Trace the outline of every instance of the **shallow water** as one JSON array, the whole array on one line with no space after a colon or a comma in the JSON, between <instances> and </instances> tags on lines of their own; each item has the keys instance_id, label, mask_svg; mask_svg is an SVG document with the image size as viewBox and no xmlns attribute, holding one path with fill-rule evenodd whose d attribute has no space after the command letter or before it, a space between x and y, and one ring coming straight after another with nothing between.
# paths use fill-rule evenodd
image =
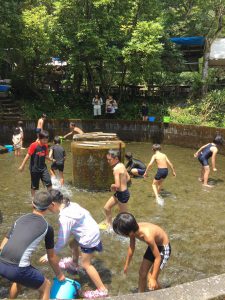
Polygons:
<instances>
[{"instance_id":1,"label":"shallow water","mask_svg":"<svg viewBox=\"0 0 225 300\"><path fill-rule=\"evenodd\" d=\"M212 189L203 188L197 179L200 171L200 165L193 157L193 150L172 146L165 146L164 150L176 168L177 178L170 175L166 180L164 186L164 197L165 203L163 208L156 203L152 193L151 184L156 168L151 171L147 179L135 179L130 189L131 193L131 198L129 202L129 209L136 217L138 221L147 221L155 223L163 227L168 233L172 247L171 259L160 276L160 283L165 287L196 280L222 273L225 269L225 244L224 191L225 172L223 168L225 158L219 155L217 161L218 173L211 173L212 182L216 186ZM123 294L131 292L137 287L138 269L147 245L141 242L137 243L136 251L127 276L125 278L122 272L128 244L128 239L119 237L112 233L102 232L102 239L104 246L104 252L96 257L95 263L100 272L112 295ZM16 218L31 210L31 201L29 189L30 181L28 167L23 174L16 172L22 158L15 158L12 154L0 155L0 168L1 172L0 187L0 197L1 209L4 219L0 227L0 237L3 238L4 234ZM68 144L64 144L68 156L65 169L66 187L64 191L69 193L73 201L77 202L90 211L97 222L103 221L104 217L102 209L111 194L110 192L102 193L91 193L78 191L71 186L72 172L71 155ZM135 157L140 159L147 163L152 155L150 143L128 143L127 150L133 152ZM37 259L44 253L43 243L33 258L33 264L42 270L51 279L53 274L48 265L40 266ZM20 298L35 298L37 293L26 289ZM49 222L57 229L57 216L48 215ZM0 279L0 295L9 284L6 280ZM85 275L80 277L84 287L92 286ZM70 255L69 249L65 248L61 255Z\"/></svg>"}]
</instances>

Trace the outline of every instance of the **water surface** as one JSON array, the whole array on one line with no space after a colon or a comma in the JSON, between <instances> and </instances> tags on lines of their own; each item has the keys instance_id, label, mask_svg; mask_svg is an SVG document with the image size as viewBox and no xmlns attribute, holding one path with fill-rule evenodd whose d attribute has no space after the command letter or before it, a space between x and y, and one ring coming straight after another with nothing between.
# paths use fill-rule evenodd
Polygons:
<instances>
[{"instance_id":1,"label":"water surface","mask_svg":"<svg viewBox=\"0 0 225 300\"><path fill-rule=\"evenodd\" d=\"M165 204L163 208L156 204L151 187L151 183L155 173L156 167L151 171L147 179L134 179L131 189L131 198L129 202L129 209L136 217L138 221L147 221L155 223L163 227L168 233L172 247L171 259L160 276L160 281L163 286L173 286L180 283L197 280L218 274L223 273L225 269L225 251L224 186L225 175L224 166L225 158L219 155L217 161L218 173L211 173L212 183L216 186L212 189L204 189L197 180L199 173L200 165L193 157L193 150L172 146L165 146L163 150L167 153L176 168L177 178L170 175L165 182L164 193ZM103 232L102 239L104 246L104 252L96 257L95 263L111 294L115 295L129 293L137 287L138 271L146 247L144 243L138 241L135 254L129 270L128 277L124 277L122 271L128 245L127 239ZM16 172L22 158L15 158L12 154L0 155L0 168L1 172L0 185L0 198L1 208L4 218L3 224L0 225L0 239L10 227L13 221L21 215L31 211L30 182L28 167L23 174ZM65 175L67 190L70 194L72 199L90 211L98 223L104 219L102 209L111 194L110 192L102 193L91 193L78 191L71 186L72 174L71 154L69 144L64 144L68 158L66 162ZM135 157L147 163L152 155L150 143L128 143L127 150L133 152ZM43 243L33 258L33 264L42 270L49 278L53 278L53 274L48 266L40 266L37 259L45 252ZM19 298L37 298L35 292L25 289L24 294ZM47 219L55 228L57 233L57 216L48 215ZM80 276L84 287L92 287L86 276ZM0 289L10 286L8 282L0 278ZM69 249L65 248L61 255L70 255Z\"/></svg>"}]
</instances>

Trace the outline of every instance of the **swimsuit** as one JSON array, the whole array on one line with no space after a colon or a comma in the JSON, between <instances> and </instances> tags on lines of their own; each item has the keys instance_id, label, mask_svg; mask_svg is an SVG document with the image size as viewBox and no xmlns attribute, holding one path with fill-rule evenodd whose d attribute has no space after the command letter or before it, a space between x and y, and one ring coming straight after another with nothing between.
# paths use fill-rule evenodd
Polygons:
<instances>
[{"instance_id":1,"label":"swimsuit","mask_svg":"<svg viewBox=\"0 0 225 300\"><path fill-rule=\"evenodd\" d=\"M35 131L38 135L42 130L41 128L36 128Z\"/></svg>"},{"instance_id":2,"label":"swimsuit","mask_svg":"<svg viewBox=\"0 0 225 300\"><path fill-rule=\"evenodd\" d=\"M130 194L128 189L124 191L118 191L114 194L114 198L115 197L117 198L119 202L123 203L127 203L130 197Z\"/></svg>"},{"instance_id":3,"label":"swimsuit","mask_svg":"<svg viewBox=\"0 0 225 300\"><path fill-rule=\"evenodd\" d=\"M158 168L157 173L155 176L155 180L159 180L164 179L168 176L168 168Z\"/></svg>"},{"instance_id":4,"label":"swimsuit","mask_svg":"<svg viewBox=\"0 0 225 300\"><path fill-rule=\"evenodd\" d=\"M209 164L208 160L212 155L213 154L211 150L209 149L214 146L215 146L215 145L211 143L212 144L207 145L202 151L199 155L198 158L199 162L203 165L201 166L209 166Z\"/></svg>"},{"instance_id":5,"label":"swimsuit","mask_svg":"<svg viewBox=\"0 0 225 300\"><path fill-rule=\"evenodd\" d=\"M171 254L171 247L170 242L169 244L161 246L157 246L160 253L161 257L160 269L162 270L166 264L169 259L169 258ZM144 255L144 258L152 262L153 263L155 259L155 258L150 247L148 247Z\"/></svg>"}]
</instances>

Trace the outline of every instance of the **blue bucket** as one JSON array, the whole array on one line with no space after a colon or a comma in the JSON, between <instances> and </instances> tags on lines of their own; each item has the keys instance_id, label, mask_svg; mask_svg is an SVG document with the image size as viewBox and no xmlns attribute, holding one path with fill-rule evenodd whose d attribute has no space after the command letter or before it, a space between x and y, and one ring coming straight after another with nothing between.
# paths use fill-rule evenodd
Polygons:
<instances>
[{"instance_id":1,"label":"blue bucket","mask_svg":"<svg viewBox=\"0 0 225 300\"><path fill-rule=\"evenodd\" d=\"M53 283L50 294L50 299L77 299L77 298L79 295L79 291L81 288L80 284L77 282L68 278L66 278L66 280L62 282L60 281L56 278L54 278Z\"/></svg>"},{"instance_id":2,"label":"blue bucket","mask_svg":"<svg viewBox=\"0 0 225 300\"><path fill-rule=\"evenodd\" d=\"M149 118L149 122L154 122L155 121L155 117L151 116Z\"/></svg>"},{"instance_id":3,"label":"blue bucket","mask_svg":"<svg viewBox=\"0 0 225 300\"><path fill-rule=\"evenodd\" d=\"M13 145L4 145L4 147L9 151L7 152L12 152L14 148Z\"/></svg>"}]
</instances>

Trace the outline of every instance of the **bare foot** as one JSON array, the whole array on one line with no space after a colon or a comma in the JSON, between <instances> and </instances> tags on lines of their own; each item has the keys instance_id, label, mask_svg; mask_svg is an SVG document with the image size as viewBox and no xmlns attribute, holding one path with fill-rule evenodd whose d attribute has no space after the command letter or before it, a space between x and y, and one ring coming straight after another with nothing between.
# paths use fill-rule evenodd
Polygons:
<instances>
[{"instance_id":1,"label":"bare foot","mask_svg":"<svg viewBox=\"0 0 225 300\"><path fill-rule=\"evenodd\" d=\"M203 179L199 177L198 180L201 182L203 182Z\"/></svg>"},{"instance_id":2,"label":"bare foot","mask_svg":"<svg viewBox=\"0 0 225 300\"><path fill-rule=\"evenodd\" d=\"M207 184L203 184L204 187L213 188L214 186Z\"/></svg>"}]
</instances>

